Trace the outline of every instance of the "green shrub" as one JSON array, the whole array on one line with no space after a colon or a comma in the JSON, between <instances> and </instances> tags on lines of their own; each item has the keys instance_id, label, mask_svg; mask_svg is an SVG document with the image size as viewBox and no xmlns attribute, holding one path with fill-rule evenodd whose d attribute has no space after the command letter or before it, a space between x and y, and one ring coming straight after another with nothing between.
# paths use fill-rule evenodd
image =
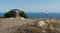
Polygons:
<instances>
[{"instance_id":1,"label":"green shrub","mask_svg":"<svg viewBox=\"0 0 60 33\"><path fill-rule=\"evenodd\" d=\"M12 9L12 11L11 9L8 13L7 11L4 16L9 18L10 17L16 17L16 10L19 12L19 16L26 18L29 18L25 12L18 9Z\"/></svg>"}]
</instances>

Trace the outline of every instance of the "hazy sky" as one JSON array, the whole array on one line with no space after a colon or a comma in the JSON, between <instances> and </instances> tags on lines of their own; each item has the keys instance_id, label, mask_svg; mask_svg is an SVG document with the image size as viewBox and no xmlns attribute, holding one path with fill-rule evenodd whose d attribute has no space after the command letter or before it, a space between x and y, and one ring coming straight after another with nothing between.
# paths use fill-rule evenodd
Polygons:
<instances>
[{"instance_id":1,"label":"hazy sky","mask_svg":"<svg viewBox=\"0 0 60 33\"><path fill-rule=\"evenodd\" d=\"M26 12L45 12L46 8L49 12L60 12L60 0L0 0L0 12L6 12L12 9L13 9L17 8Z\"/></svg>"}]
</instances>

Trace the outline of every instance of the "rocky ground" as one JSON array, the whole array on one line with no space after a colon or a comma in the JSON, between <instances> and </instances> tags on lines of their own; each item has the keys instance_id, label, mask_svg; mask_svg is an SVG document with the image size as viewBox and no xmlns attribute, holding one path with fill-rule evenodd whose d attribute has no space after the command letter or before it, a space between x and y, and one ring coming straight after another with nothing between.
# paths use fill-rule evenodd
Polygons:
<instances>
[{"instance_id":1,"label":"rocky ground","mask_svg":"<svg viewBox=\"0 0 60 33\"><path fill-rule=\"evenodd\" d=\"M29 19L22 20L18 18L0 18L0 33L43 33L41 28L37 27L38 26L33 26L34 22L36 22L44 19L41 18ZM59 33L60 31L60 25L59 27L60 23L60 20L58 19L49 19L49 23L50 21L51 23L55 29L56 30L46 29L46 32L44 33Z\"/></svg>"}]
</instances>

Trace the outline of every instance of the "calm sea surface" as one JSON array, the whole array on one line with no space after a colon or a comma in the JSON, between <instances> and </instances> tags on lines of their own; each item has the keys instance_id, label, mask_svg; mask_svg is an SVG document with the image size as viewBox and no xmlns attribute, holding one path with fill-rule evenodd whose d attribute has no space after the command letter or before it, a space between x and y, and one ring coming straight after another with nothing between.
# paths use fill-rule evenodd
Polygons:
<instances>
[{"instance_id":1,"label":"calm sea surface","mask_svg":"<svg viewBox=\"0 0 60 33\"><path fill-rule=\"evenodd\" d=\"M27 13L30 18L46 18L46 14L44 13ZM60 20L60 13L48 13L48 17L51 18L59 18Z\"/></svg>"},{"instance_id":2,"label":"calm sea surface","mask_svg":"<svg viewBox=\"0 0 60 33\"><path fill-rule=\"evenodd\" d=\"M46 14L44 13L27 13L27 15L31 18L46 18ZM51 18L59 18L60 20L60 13L48 13L48 17ZM4 13L0 13L0 16L4 16Z\"/></svg>"}]
</instances>

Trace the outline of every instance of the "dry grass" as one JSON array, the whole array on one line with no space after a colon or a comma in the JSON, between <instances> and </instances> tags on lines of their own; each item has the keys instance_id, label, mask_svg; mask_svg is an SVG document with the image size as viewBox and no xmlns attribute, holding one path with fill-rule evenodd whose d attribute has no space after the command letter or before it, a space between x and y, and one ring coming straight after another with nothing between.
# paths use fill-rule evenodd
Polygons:
<instances>
[{"instance_id":1,"label":"dry grass","mask_svg":"<svg viewBox=\"0 0 60 33\"><path fill-rule=\"evenodd\" d=\"M33 20L32 19L28 19L22 22L21 20L17 19L16 20L15 19L12 20L12 19L10 19L8 20L8 19L4 19L2 20L2 19L0 20L3 25L5 24L6 26L2 28L5 28L7 26L11 28L8 28L8 29L4 30L4 32L2 31L2 32L0 32L0 33L5 33L6 32L6 33L44 33L42 32L42 28L38 27L38 26L33 24L33 22L35 22L36 20L33 19ZM45 33L60 33L60 23L57 22L51 22L52 25L53 25L54 28L56 28L54 30L51 30L51 29L45 29L46 32ZM22 26L20 26L21 24L24 24ZM13 27L10 27L11 26L13 25ZM7 22L5 22L7 20ZM18 24L16 25L16 24ZM3 21L4 20L4 21ZM15 20L15 21L14 21ZM11 22L12 21L12 22ZM18 22L17 22L18 21ZM19 26L18 26L19 25Z\"/></svg>"},{"instance_id":2,"label":"dry grass","mask_svg":"<svg viewBox=\"0 0 60 33\"><path fill-rule=\"evenodd\" d=\"M41 28L37 26L26 24L22 26L15 26L9 29L13 29L16 30L12 33L43 33ZM60 32L56 30L46 29L45 30L46 32L44 33L60 33Z\"/></svg>"},{"instance_id":3,"label":"dry grass","mask_svg":"<svg viewBox=\"0 0 60 33\"><path fill-rule=\"evenodd\" d=\"M52 25L55 29L56 30L60 32L60 23L55 22L51 22Z\"/></svg>"}]
</instances>

